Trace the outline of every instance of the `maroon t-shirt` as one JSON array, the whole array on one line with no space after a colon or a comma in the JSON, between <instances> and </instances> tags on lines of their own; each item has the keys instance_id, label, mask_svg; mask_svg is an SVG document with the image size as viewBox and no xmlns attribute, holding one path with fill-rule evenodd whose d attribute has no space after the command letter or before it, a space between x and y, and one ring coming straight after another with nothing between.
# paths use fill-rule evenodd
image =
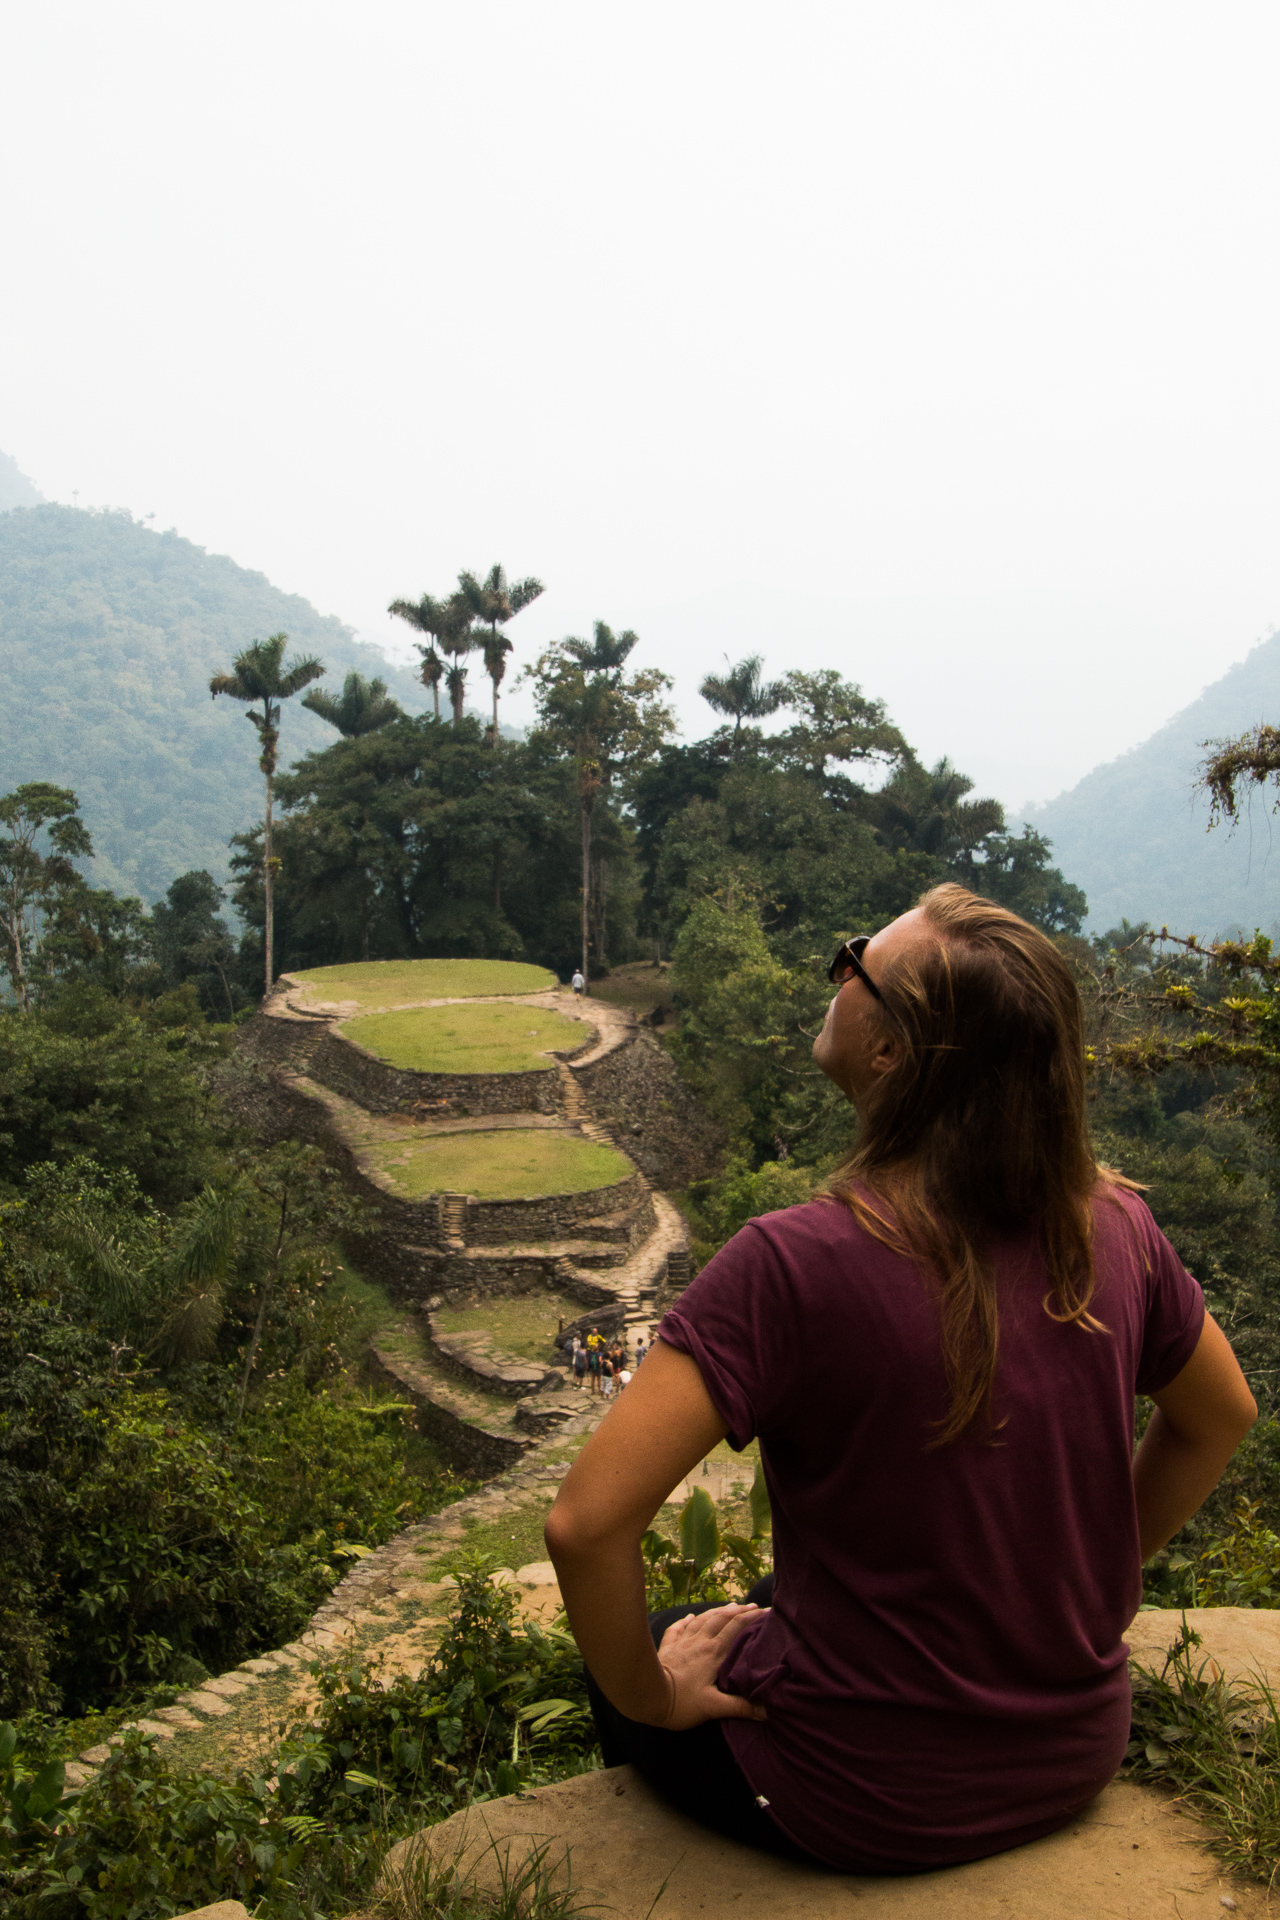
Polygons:
<instances>
[{"instance_id":1,"label":"maroon t-shirt","mask_svg":"<svg viewBox=\"0 0 1280 1920\"><path fill-rule=\"evenodd\" d=\"M866 1233L843 1204L820 1200L752 1220L711 1261L660 1324L659 1337L693 1357L736 1450L758 1435L773 1511L775 1589L772 1609L738 1640L719 1673L720 1685L766 1706L767 1722L723 1722L735 1759L780 1826L813 1855L847 1871L942 1864L991 1854L1063 1826L1118 1767L1128 1737L1130 1700L1123 1633L1142 1597L1139 1544L1131 1468L1135 1395L1165 1387L1191 1358L1203 1326L1203 1297L1136 1194L1111 1189L1095 1203L1097 1286L1091 1309L1107 1332L1056 1323L1042 1308L1048 1280L1030 1235L996 1249L1001 1334L994 1400L998 1445L970 1437L928 1450L947 1403L936 1297L917 1267Z\"/></svg>"}]
</instances>

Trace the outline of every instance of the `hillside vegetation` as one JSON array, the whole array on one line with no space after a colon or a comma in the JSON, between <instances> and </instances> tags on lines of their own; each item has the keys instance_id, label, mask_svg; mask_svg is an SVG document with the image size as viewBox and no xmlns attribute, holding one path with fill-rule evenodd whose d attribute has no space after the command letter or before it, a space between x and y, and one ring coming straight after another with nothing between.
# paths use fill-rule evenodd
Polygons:
<instances>
[{"instance_id":1,"label":"hillside vegetation","mask_svg":"<svg viewBox=\"0 0 1280 1920\"><path fill-rule=\"evenodd\" d=\"M6 670L6 698L0 709L0 752L7 788L40 779L74 789L93 825L93 884L155 901L180 874L205 868L220 882L228 875L228 840L260 819L263 799L256 738L244 720L210 701L209 678L254 639L286 630L294 652L318 654L329 670L321 685L337 693L347 672L382 677L394 699L416 711L427 699L423 688L339 622L223 556L212 555L172 532L155 533L122 512L91 512L45 503L0 513L0 638ZM295 702L286 716L282 744L288 758L331 744L334 729ZM15 505L9 471L0 465L0 509Z\"/></svg>"},{"instance_id":2,"label":"hillside vegetation","mask_svg":"<svg viewBox=\"0 0 1280 1920\"><path fill-rule=\"evenodd\" d=\"M1206 739L1237 736L1280 713L1280 636L1278 632L1260 645L1141 745L1092 771L1072 789L1026 816L1052 843L1061 866L1088 896L1090 931L1143 920L1212 938L1239 929L1273 931L1280 911L1280 851L1268 802L1256 796L1238 828L1208 833L1209 804L1191 793Z\"/></svg>"}]
</instances>

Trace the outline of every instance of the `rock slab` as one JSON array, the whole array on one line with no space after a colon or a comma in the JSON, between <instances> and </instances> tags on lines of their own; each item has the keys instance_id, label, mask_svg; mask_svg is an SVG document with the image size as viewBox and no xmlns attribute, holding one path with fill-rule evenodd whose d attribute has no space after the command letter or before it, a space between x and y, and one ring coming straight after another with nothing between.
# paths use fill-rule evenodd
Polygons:
<instances>
[{"instance_id":1,"label":"rock slab","mask_svg":"<svg viewBox=\"0 0 1280 1920\"><path fill-rule=\"evenodd\" d=\"M249 1920L248 1910L241 1902L232 1900L218 1902L174 1916L174 1920Z\"/></svg>"},{"instance_id":2,"label":"rock slab","mask_svg":"<svg viewBox=\"0 0 1280 1920\"><path fill-rule=\"evenodd\" d=\"M852 1908L860 1920L1103 1920L1222 1920L1227 1900L1245 1920L1260 1920L1272 1911L1263 1888L1222 1875L1206 1847L1204 1831L1155 1789L1114 1782L1082 1817L1056 1835L987 1860L911 1876L869 1877L820 1872L770 1858L713 1835L665 1806L631 1767L577 1777L528 1794L492 1801L460 1813L391 1850L387 1876L413 1875L415 1852L422 1849L436 1865L473 1875L481 1891L497 1893L504 1858L517 1870L531 1849L550 1841L547 1865L557 1864L562 1885L566 1848L574 1888L581 1902L597 1903L615 1920L646 1920L651 1911L663 1920L846 1920Z\"/></svg>"}]
</instances>

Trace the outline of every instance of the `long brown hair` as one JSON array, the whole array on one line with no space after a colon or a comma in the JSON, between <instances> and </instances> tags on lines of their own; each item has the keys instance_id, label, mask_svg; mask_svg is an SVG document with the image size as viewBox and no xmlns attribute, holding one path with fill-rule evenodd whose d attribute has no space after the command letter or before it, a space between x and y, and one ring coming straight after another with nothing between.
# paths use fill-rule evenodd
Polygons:
<instances>
[{"instance_id":1,"label":"long brown hair","mask_svg":"<svg viewBox=\"0 0 1280 1920\"><path fill-rule=\"evenodd\" d=\"M990 1411L999 1333L992 1244L998 1236L1034 1228L1047 1266L1049 1290L1042 1304L1051 1317L1097 1334L1105 1331L1088 1310L1094 1287L1092 1198L1100 1180L1130 1185L1097 1165L1086 1124L1083 1022L1079 993L1067 963L1046 935L1014 913L955 884L929 890L918 903L934 936L887 965L877 979L884 1001L877 1011L898 1045L899 1057L864 1103L859 1137L829 1187L876 1237L912 1258L937 1280L950 1405L932 1444L950 1442L984 1417L989 1437L998 1425ZM872 1189L869 1201L854 1184Z\"/></svg>"}]
</instances>

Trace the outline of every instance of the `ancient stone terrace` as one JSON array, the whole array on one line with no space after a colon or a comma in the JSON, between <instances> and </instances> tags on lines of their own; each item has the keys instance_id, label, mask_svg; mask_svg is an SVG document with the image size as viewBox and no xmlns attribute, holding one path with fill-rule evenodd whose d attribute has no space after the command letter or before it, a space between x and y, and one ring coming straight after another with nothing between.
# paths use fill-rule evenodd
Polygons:
<instances>
[{"instance_id":1,"label":"ancient stone terrace","mask_svg":"<svg viewBox=\"0 0 1280 1920\"><path fill-rule=\"evenodd\" d=\"M536 969L497 962L377 962L288 976L243 1033L239 1059L224 1088L242 1116L266 1133L311 1139L332 1155L352 1190L376 1209L377 1228L353 1251L357 1265L380 1280L407 1311L400 1337L378 1344L375 1364L420 1407L420 1421L459 1468L484 1474L499 1471L568 1415L551 1400L565 1381L565 1351L550 1342L539 1360L506 1353L480 1330L449 1334L439 1322L440 1311L537 1291L567 1303L561 1340L582 1322L634 1339L688 1275L687 1239L682 1219L642 1166L681 1186L713 1166L717 1143L660 1049L627 1011L564 992ZM517 992L493 992L509 977Z\"/></svg>"}]
</instances>

